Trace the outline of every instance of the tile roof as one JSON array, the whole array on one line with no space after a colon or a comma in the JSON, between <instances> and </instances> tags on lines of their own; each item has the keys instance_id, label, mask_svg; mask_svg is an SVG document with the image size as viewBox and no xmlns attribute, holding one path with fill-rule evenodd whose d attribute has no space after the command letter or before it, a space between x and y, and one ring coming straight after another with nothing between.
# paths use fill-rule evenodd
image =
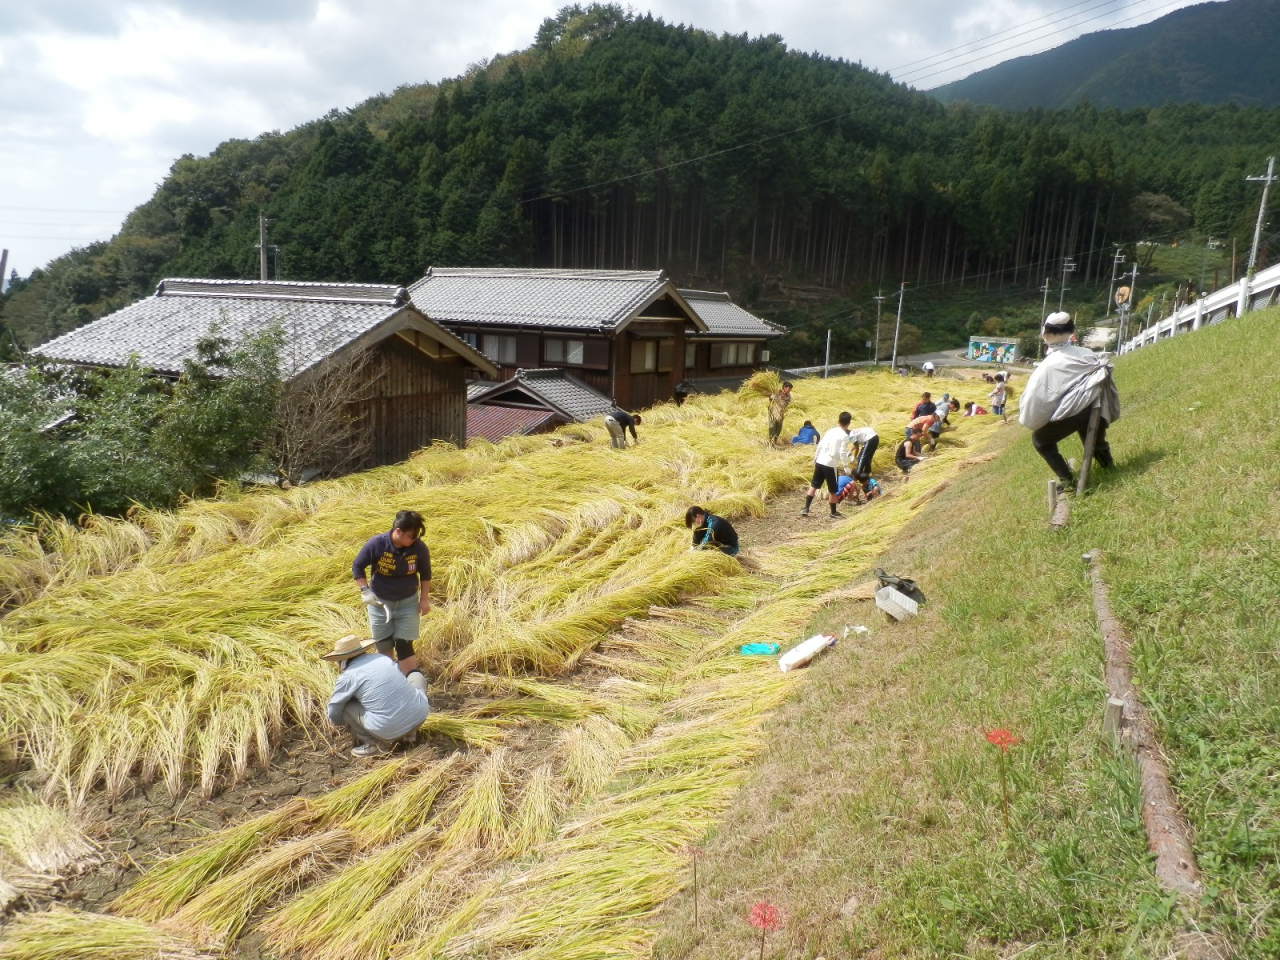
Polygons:
<instances>
[{"instance_id":1,"label":"tile roof","mask_svg":"<svg viewBox=\"0 0 1280 960\"><path fill-rule=\"evenodd\" d=\"M468 441L479 437L495 443L508 436L530 434L549 424L561 422L563 418L551 411L535 409L512 408L469 403L467 407L466 436Z\"/></svg>"},{"instance_id":2,"label":"tile roof","mask_svg":"<svg viewBox=\"0 0 1280 960\"><path fill-rule=\"evenodd\" d=\"M662 271L550 270L510 268L433 268L407 290L415 305L426 315L443 324L471 323L484 325L565 328L611 332L628 322L650 303L666 293L679 302L678 292Z\"/></svg>"},{"instance_id":3,"label":"tile roof","mask_svg":"<svg viewBox=\"0 0 1280 960\"><path fill-rule=\"evenodd\" d=\"M181 373L184 359L195 358L197 343L216 325L220 334L236 342L264 332L274 323L281 322L286 339L280 353L286 378L292 378L403 313L403 322L393 328L410 325L408 317L416 317L404 288L390 285L173 279L165 279L157 288L156 294L35 348L32 353L55 361L96 366L123 366L134 354L143 366L169 376ZM426 327L441 344L474 363L475 352L438 325L428 322ZM482 360L480 365L492 371L492 365ZM422 328L422 317L413 322Z\"/></svg>"},{"instance_id":4,"label":"tile roof","mask_svg":"<svg viewBox=\"0 0 1280 960\"><path fill-rule=\"evenodd\" d=\"M705 323L711 336L722 336L777 337L786 333L785 328L755 316L733 302L727 293L681 289L680 294Z\"/></svg>"},{"instance_id":5,"label":"tile roof","mask_svg":"<svg viewBox=\"0 0 1280 960\"><path fill-rule=\"evenodd\" d=\"M469 401L499 403L515 392L531 396L567 419L584 422L611 411L615 406L611 399L579 380L563 369L548 368L531 370L518 369L514 378L504 383L490 385L490 389L469 397Z\"/></svg>"}]
</instances>

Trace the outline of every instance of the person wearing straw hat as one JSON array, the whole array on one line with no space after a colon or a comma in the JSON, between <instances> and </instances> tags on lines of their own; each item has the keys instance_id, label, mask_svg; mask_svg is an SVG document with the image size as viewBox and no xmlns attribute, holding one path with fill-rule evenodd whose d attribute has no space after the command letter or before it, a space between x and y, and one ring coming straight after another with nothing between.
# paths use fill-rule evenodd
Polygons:
<instances>
[{"instance_id":1,"label":"person wearing straw hat","mask_svg":"<svg viewBox=\"0 0 1280 960\"><path fill-rule=\"evenodd\" d=\"M413 735L430 714L426 678L420 671L404 677L390 657L375 651L373 640L363 640L354 634L336 640L333 650L321 657L337 664L339 672L326 712L331 723L348 728L357 742L351 754L358 758L376 757L390 752L395 742Z\"/></svg>"},{"instance_id":2,"label":"person wearing straw hat","mask_svg":"<svg viewBox=\"0 0 1280 960\"><path fill-rule=\"evenodd\" d=\"M1032 445L1066 489L1074 487L1075 481L1070 468L1058 449L1059 442L1075 432L1085 442L1094 402L1101 404L1093 456L1100 467L1111 468L1115 462L1106 436L1108 427L1120 416L1119 396L1111 374L1112 366L1107 357L1069 343L1075 332L1073 320L1067 311L1049 314L1044 322L1041 336L1046 346L1046 357L1034 370L1026 384L1019 408L1018 422L1032 430Z\"/></svg>"}]
</instances>

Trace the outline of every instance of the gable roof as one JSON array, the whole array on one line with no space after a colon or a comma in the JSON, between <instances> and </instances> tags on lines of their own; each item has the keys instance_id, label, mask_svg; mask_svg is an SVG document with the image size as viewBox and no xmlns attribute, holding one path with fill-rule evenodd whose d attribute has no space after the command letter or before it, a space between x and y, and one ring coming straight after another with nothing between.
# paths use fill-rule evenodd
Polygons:
<instances>
[{"instance_id":1,"label":"gable roof","mask_svg":"<svg viewBox=\"0 0 1280 960\"><path fill-rule=\"evenodd\" d=\"M756 316L731 301L729 293L681 289L680 294L705 323L709 335L713 337L759 337L770 338L784 335L787 329Z\"/></svg>"},{"instance_id":2,"label":"gable roof","mask_svg":"<svg viewBox=\"0 0 1280 960\"><path fill-rule=\"evenodd\" d=\"M698 330L706 327L662 271L628 271L501 268L432 268L407 290L413 302L424 313L443 324L467 324L519 328L551 328L614 333L642 315L656 300L665 299ZM667 315L660 319L677 319Z\"/></svg>"},{"instance_id":3,"label":"gable roof","mask_svg":"<svg viewBox=\"0 0 1280 960\"><path fill-rule=\"evenodd\" d=\"M469 403L488 405L533 404L561 415L566 420L584 422L612 411L616 407L611 399L561 369L518 369L514 378L503 383L490 385L489 389L469 396Z\"/></svg>"},{"instance_id":4,"label":"gable roof","mask_svg":"<svg viewBox=\"0 0 1280 960\"><path fill-rule=\"evenodd\" d=\"M224 280L166 279L159 284L154 295L35 348L32 352L49 360L92 366L123 366L134 355L144 367L172 377L181 373L184 359L195 358L197 344L216 324L219 334L237 342L265 332L276 322L282 325L285 341L280 352L284 378L294 379L334 354L368 346L397 334L423 352L440 359L454 357L493 376L498 369L485 357L422 314L411 303L404 288L391 285Z\"/></svg>"},{"instance_id":5,"label":"gable roof","mask_svg":"<svg viewBox=\"0 0 1280 960\"><path fill-rule=\"evenodd\" d=\"M466 421L466 437L468 441L479 438L495 443L509 436L521 436L536 432L544 427L564 422L564 418L553 412L543 409L514 408L468 403Z\"/></svg>"}]
</instances>

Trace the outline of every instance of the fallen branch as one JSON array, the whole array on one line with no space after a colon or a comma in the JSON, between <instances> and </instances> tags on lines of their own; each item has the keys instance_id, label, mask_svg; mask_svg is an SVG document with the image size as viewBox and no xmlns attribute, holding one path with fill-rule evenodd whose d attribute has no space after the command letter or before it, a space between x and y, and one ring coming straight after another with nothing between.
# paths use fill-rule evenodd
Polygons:
<instances>
[{"instance_id":1,"label":"fallen branch","mask_svg":"<svg viewBox=\"0 0 1280 960\"><path fill-rule=\"evenodd\" d=\"M1201 878L1191 846L1189 825L1179 810L1171 784L1166 761L1159 748L1153 725L1134 689L1130 644L1123 627L1110 608L1106 585L1101 576L1101 552L1097 548L1084 556L1090 565L1093 601L1104 645L1106 686L1110 696L1123 702L1120 735L1136 756L1139 769L1143 820L1150 849L1155 856L1156 878L1164 887L1194 901L1201 895Z\"/></svg>"}]
</instances>

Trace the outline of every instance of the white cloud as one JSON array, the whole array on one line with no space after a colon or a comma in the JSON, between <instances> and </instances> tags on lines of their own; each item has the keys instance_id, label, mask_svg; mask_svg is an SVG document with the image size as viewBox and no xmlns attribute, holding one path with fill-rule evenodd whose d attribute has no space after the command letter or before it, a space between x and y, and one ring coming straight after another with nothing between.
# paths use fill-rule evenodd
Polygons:
<instances>
[{"instance_id":1,"label":"white cloud","mask_svg":"<svg viewBox=\"0 0 1280 960\"><path fill-rule=\"evenodd\" d=\"M11 250L10 265L23 274L79 244L111 236L128 210L148 199L178 155L208 153L224 140L289 128L397 87L458 75L470 64L530 44L539 23L568 0L547 0L538 6L519 0L89 0L14 1L5 6L5 32L0 37L0 88L6 92L0 115L0 243ZM905 0L889 4L869 0L765 2L757 0L656 0L646 8L666 20L720 32L781 35L792 49L818 52L888 71L1058 9L1016 0ZM1166 0L1118 0L1116 18L1147 10L1167 12ZM927 87L951 78L939 76L919 81ZM1065 33L1043 43L1048 47L1070 38ZM1107 21L1095 21L1082 29L1102 29Z\"/></svg>"}]
</instances>

